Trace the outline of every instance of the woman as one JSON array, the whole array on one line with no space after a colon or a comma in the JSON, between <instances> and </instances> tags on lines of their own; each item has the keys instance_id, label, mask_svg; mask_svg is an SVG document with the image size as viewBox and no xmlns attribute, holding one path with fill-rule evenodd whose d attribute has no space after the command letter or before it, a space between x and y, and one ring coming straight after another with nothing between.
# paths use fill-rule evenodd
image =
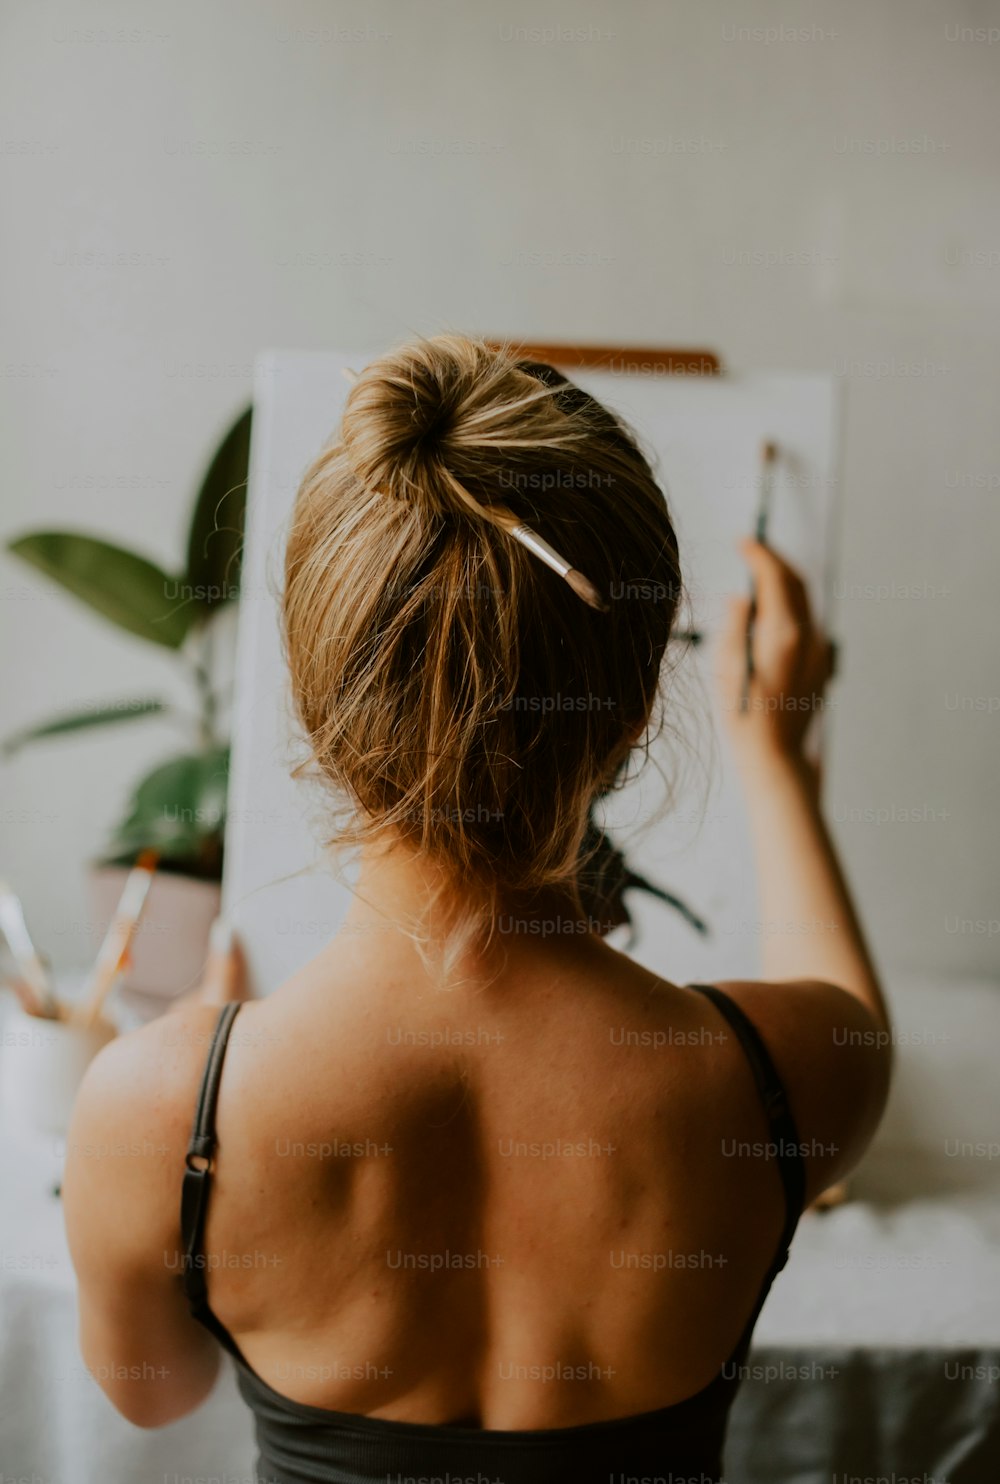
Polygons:
<instances>
[{"instance_id":1,"label":"woman","mask_svg":"<svg viewBox=\"0 0 1000 1484\"><path fill-rule=\"evenodd\" d=\"M820 813L802 737L829 674L829 647L812 623L802 581L768 548L745 547L758 596L749 705L741 708L747 604L734 601L720 665L721 700L756 836L762 918L788 928L762 937L764 981L688 987L650 973L608 946L581 888L581 848L591 802L617 779L654 720L661 667L682 592L676 542L664 498L631 436L608 412L556 373L456 336L411 345L368 366L350 392L339 435L305 476L287 548L284 614L293 697L316 764L353 811L336 838L360 847L360 880L343 929L301 973L264 1001L236 1008L193 1004L111 1045L96 1062L78 1099L65 1184L66 1215L79 1279L82 1351L116 1408L140 1426L160 1426L196 1408L211 1391L225 1346L257 1418L261 1479L278 1484L452 1475L511 1481L607 1480L610 1474L718 1478L725 1423L755 1320L804 1207L859 1160L881 1116L889 1074L886 1008ZM82 1151L128 1131L135 1157L89 1162Z\"/></svg>"}]
</instances>

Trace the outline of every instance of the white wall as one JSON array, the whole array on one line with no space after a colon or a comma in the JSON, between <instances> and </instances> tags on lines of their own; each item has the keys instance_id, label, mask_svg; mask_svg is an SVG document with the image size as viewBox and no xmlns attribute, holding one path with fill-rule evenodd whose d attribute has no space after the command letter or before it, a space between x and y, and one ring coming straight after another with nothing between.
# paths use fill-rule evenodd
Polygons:
<instances>
[{"instance_id":1,"label":"white wall","mask_svg":"<svg viewBox=\"0 0 1000 1484\"><path fill-rule=\"evenodd\" d=\"M997 650L1000 459L996 440L1000 314L1000 210L996 190L998 10L988 3L916 0L798 4L587 0L543 8L520 1L359 4L297 0L180 0L172 4L8 0L2 19L0 141L7 228L2 273L3 536L41 525L81 526L178 564L192 482L211 443L246 398L256 349L381 342L446 327L543 338L715 346L732 367L833 368L846 382L847 432L838 632L844 650L828 788L838 834L884 964L952 975L1000 968L995 760L1000 701ZM61 964L77 961L91 942L81 870L120 808L126 783L178 743L177 730L158 722L26 753L0 772L4 834L0 870L18 882L39 938ZM117 634L3 557L3 729L95 697L147 693L167 684L171 660Z\"/></svg>"}]
</instances>

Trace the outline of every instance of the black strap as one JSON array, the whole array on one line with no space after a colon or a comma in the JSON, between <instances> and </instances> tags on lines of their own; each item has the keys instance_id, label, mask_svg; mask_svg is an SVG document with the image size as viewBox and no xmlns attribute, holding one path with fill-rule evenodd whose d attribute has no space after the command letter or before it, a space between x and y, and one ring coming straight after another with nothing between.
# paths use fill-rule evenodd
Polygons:
<instances>
[{"instance_id":1,"label":"black strap","mask_svg":"<svg viewBox=\"0 0 1000 1484\"><path fill-rule=\"evenodd\" d=\"M798 1133L785 1088L759 1031L740 1006L716 986L698 984L690 986L711 1000L730 1026L745 1053L769 1124L769 1143L773 1148L785 1196L785 1221L770 1274L772 1279L787 1263L789 1247L804 1206L806 1171Z\"/></svg>"},{"instance_id":2,"label":"black strap","mask_svg":"<svg viewBox=\"0 0 1000 1484\"><path fill-rule=\"evenodd\" d=\"M228 1002L220 1013L214 1029L197 1102L194 1125L187 1152L181 1199L182 1282L192 1315L216 1334L225 1345L230 1346L229 1336L212 1314L207 1299L206 1261L203 1250L203 1240L212 1172L212 1160L217 1142L215 1119L222 1068L232 1025L242 1002Z\"/></svg>"}]
</instances>

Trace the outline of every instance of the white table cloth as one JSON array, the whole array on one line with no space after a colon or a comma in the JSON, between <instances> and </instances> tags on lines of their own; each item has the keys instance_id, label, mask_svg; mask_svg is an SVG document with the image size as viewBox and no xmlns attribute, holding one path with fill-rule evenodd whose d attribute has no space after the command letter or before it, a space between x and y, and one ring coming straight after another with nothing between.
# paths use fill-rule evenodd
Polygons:
<instances>
[{"instance_id":1,"label":"white table cloth","mask_svg":"<svg viewBox=\"0 0 1000 1484\"><path fill-rule=\"evenodd\" d=\"M224 1484L253 1484L252 1422L239 1397L228 1361L210 1399L199 1411L166 1428L151 1430L136 1428L117 1413L85 1369L77 1346L74 1278L68 1256L60 1201L52 1192L61 1174L62 1154L55 1141L28 1137L7 1127L0 1130L0 1462L0 1479L23 1478L33 1484L181 1484L191 1476Z\"/></svg>"}]
</instances>

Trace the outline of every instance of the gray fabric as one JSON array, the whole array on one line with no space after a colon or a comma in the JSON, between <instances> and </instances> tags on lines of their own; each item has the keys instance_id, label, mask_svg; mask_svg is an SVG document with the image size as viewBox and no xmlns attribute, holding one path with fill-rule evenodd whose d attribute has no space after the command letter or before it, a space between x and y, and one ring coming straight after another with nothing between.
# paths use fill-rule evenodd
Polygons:
<instances>
[{"instance_id":1,"label":"gray fabric","mask_svg":"<svg viewBox=\"0 0 1000 1484\"><path fill-rule=\"evenodd\" d=\"M734 1404L723 1462L726 1484L902 1484L997 1484L1000 1479L1000 1349L942 1350L762 1347L750 1353L748 1376Z\"/></svg>"}]
</instances>

